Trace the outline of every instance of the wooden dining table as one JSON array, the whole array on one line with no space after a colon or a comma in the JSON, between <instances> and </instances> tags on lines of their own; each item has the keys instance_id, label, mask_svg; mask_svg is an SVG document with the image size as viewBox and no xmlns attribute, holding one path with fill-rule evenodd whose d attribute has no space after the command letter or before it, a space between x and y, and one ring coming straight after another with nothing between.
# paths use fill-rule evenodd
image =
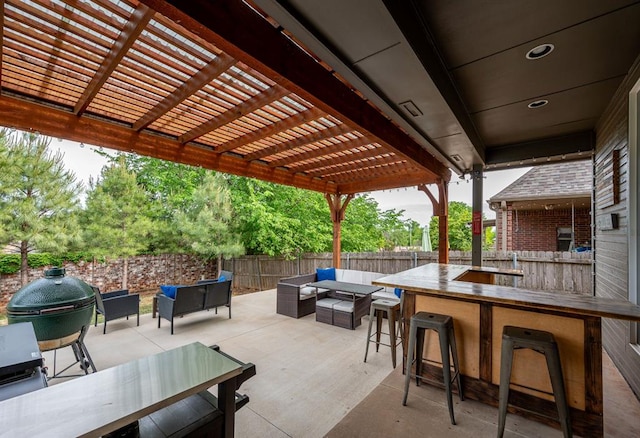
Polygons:
<instances>
[{"instance_id":1,"label":"wooden dining table","mask_svg":"<svg viewBox=\"0 0 640 438\"><path fill-rule=\"evenodd\" d=\"M518 271L433 263L377 279L372 284L404 289L403 318L406 322L417 312L426 311L453 316L465 396L494 406L498 404L501 343L503 326L512 325L551 332L556 339L559 347L573 430L579 435L597 437L603 436L602 339L601 318L613 318L640 322L640 307L630 302L591 296L563 294L529 290L493 284L497 275L521 275ZM514 358L510 400L511 410L518 414L558 428L557 415L544 356L529 350L518 350ZM436 342L428 342L429 347L423 357L423 376L435 382L442 382L441 358ZM408 339L408 324L405 324L405 339ZM407 345L403 343L405 362Z\"/></svg>"}]
</instances>

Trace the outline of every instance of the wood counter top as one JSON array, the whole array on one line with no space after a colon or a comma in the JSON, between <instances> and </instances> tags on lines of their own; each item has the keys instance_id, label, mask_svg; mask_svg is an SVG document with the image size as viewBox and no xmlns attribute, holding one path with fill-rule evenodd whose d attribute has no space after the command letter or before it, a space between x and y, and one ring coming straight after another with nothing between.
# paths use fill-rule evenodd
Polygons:
<instances>
[{"instance_id":1,"label":"wood counter top","mask_svg":"<svg viewBox=\"0 0 640 438\"><path fill-rule=\"evenodd\" d=\"M455 280L466 273L488 269L469 266L440 264L433 264L425 265L395 274L376 279L372 284L409 290L419 294L433 295L478 302L488 302L501 305L521 306L525 308L559 312L569 314L602 317L635 321L640 321L640 306L624 301L591 296L560 294L489 284L474 283ZM491 273L500 274L504 273L498 270Z\"/></svg>"}]
</instances>

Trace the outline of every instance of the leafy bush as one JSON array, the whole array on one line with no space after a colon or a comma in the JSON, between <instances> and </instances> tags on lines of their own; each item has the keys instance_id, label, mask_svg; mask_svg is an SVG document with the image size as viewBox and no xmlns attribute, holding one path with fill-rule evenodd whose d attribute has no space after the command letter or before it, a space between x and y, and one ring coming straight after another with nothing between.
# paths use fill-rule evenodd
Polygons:
<instances>
[{"instance_id":1,"label":"leafy bush","mask_svg":"<svg viewBox=\"0 0 640 438\"><path fill-rule=\"evenodd\" d=\"M78 252L79 253L71 253L63 255L54 255L47 253L36 253L28 255L28 263L29 267L35 268L47 266L63 266L65 261L76 263L82 260L92 260L93 258L90 254ZM20 254L0 254L0 274L6 275L9 274L14 274L20 271Z\"/></svg>"}]
</instances>

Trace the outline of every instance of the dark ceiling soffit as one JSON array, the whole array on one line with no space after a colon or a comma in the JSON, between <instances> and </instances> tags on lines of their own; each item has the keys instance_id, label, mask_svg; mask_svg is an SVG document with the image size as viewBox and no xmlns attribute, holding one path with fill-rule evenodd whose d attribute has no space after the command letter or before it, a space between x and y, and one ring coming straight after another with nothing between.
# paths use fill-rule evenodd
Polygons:
<instances>
[{"instance_id":1,"label":"dark ceiling soffit","mask_svg":"<svg viewBox=\"0 0 640 438\"><path fill-rule=\"evenodd\" d=\"M485 148L468 111L442 57L439 52L435 41L414 0L407 1L383 0L383 2L405 37L426 71L440 92L482 160L485 160Z\"/></svg>"},{"instance_id":2,"label":"dark ceiling soffit","mask_svg":"<svg viewBox=\"0 0 640 438\"><path fill-rule=\"evenodd\" d=\"M583 132L557 137L543 139L529 142L510 144L487 148L485 165L494 165L517 162L528 160L572 154L583 153L590 153L595 150L595 136L592 130Z\"/></svg>"},{"instance_id":3,"label":"dark ceiling soffit","mask_svg":"<svg viewBox=\"0 0 640 438\"><path fill-rule=\"evenodd\" d=\"M346 123L373 135L411 162L440 178L449 181L451 171L382 114L354 92L288 38L240 0L230 0L214 2L203 0L194 0L187 2L172 0L142 0L142 2L158 12L179 23L205 40L211 42L234 58L243 62L294 92L330 114L334 113Z\"/></svg>"},{"instance_id":4,"label":"dark ceiling soffit","mask_svg":"<svg viewBox=\"0 0 640 438\"><path fill-rule=\"evenodd\" d=\"M383 101L390 107L398 109L398 114L402 114L408 110L403 108L404 112L399 110L398 103L388 98L384 92L374 83L366 77L351 68L351 61L331 42L304 16L287 0L275 0L288 14L302 26L343 64L344 68L348 70L368 87ZM449 166L456 169L460 172L465 171L454 161L433 141L429 137L411 118L403 117L404 121L413 127L414 130L422 136L424 140L444 158L449 160Z\"/></svg>"}]
</instances>

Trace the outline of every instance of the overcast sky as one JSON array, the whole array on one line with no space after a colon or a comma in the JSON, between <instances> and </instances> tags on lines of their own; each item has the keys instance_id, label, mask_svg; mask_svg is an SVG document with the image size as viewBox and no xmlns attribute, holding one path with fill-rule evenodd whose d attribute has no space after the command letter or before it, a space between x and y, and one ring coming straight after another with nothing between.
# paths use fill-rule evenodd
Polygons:
<instances>
[{"instance_id":1,"label":"overcast sky","mask_svg":"<svg viewBox=\"0 0 640 438\"><path fill-rule=\"evenodd\" d=\"M377 201L381 210L405 210L404 219L413 219L422 226L427 226L432 215L432 206L428 196L413 187L409 188L370 192L370 196ZM95 146L86 145L82 148L79 143L64 140L60 141L54 139L51 145L53 150L58 149L64 154L66 166L76 174L77 178L87 185L90 176L97 177L106 162L104 158L94 152ZM487 200L502 190L531 168L521 168L501 171L493 171L485 173L483 192L483 201ZM468 206L472 204L472 183L463 181L454 175L451 180L449 187L449 200L465 202ZM488 204L484 202L483 209L487 218L495 218L495 213L490 210ZM436 186L430 186L433 192L437 197L437 190Z\"/></svg>"}]
</instances>

